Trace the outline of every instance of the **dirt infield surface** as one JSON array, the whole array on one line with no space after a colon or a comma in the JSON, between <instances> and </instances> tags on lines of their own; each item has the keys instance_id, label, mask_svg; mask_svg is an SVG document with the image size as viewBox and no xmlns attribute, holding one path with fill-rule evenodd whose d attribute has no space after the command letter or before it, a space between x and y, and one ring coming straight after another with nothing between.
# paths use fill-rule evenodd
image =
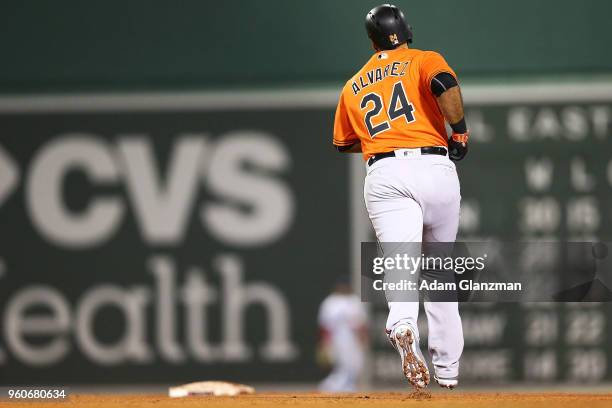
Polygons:
<instances>
[{"instance_id":1,"label":"dirt infield surface","mask_svg":"<svg viewBox=\"0 0 612 408\"><path fill-rule=\"evenodd\" d=\"M527 393L465 393L451 391L431 394L427 393L420 394L395 392L391 393L362 393L335 395L310 393L269 393L235 397L202 397L170 398L164 395L72 395L67 402L34 402L28 403L0 402L0 406L10 408L40 406L44 408L66 408L70 407L89 408L176 408L193 408L197 407L216 408L238 407L249 408L303 407L312 408L324 407L345 408L355 408L378 407L382 408L407 407L435 408L439 407L452 408L493 407L497 408L512 407L526 407L585 408L612 407L612 393L603 394Z\"/></svg>"}]
</instances>

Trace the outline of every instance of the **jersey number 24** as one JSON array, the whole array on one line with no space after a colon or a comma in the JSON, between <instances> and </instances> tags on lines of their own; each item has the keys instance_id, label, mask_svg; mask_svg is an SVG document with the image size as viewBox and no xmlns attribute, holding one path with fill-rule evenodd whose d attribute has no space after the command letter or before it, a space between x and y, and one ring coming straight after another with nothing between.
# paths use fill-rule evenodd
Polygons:
<instances>
[{"instance_id":1,"label":"jersey number 24","mask_svg":"<svg viewBox=\"0 0 612 408\"><path fill-rule=\"evenodd\" d=\"M413 105L408 101L401 81L394 84L387 114L389 119L382 122L376 125L372 123L373 118L379 115L384 105L381 96L375 93L370 93L365 95L362 100L360 106L362 110L372 106L366 113L364 120L370 137L373 138L378 134L385 131L391 127L389 122L404 116L408 124L415 120L413 113L414 109Z\"/></svg>"}]
</instances>

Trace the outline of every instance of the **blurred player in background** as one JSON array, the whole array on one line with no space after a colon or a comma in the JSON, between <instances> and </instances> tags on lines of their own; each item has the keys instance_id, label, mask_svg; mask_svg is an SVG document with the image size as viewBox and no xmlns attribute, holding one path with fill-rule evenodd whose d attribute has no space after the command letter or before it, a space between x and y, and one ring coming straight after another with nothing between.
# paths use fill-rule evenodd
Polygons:
<instances>
[{"instance_id":1,"label":"blurred player in background","mask_svg":"<svg viewBox=\"0 0 612 408\"><path fill-rule=\"evenodd\" d=\"M340 280L334 290L322 303L319 310L318 320L320 331L319 359L321 363L334 365L332 371L322 382L319 387L321 391L330 392L348 392L356 390L357 382L360 376L364 362L364 351L367 340L366 314L365 309L358 296L353 293L348 280Z\"/></svg>"},{"instance_id":2,"label":"blurred player in background","mask_svg":"<svg viewBox=\"0 0 612 408\"><path fill-rule=\"evenodd\" d=\"M439 53L409 48L412 32L401 11L393 5L385 4L372 9L366 16L366 30L376 52L363 67L345 85L340 96L335 119L333 142L340 152L362 152L367 164L367 173L364 189L366 207L378 240L384 248L384 243L454 243L458 229L460 202L460 186L454 162L463 159L467 152L468 131L464 116L462 99L456 75ZM424 302L429 328L429 347L435 371L435 378L441 387L454 388L458 383L459 361L463 348L462 326L456 301ZM389 308L386 330L391 342L400 354L404 375L412 385L421 389L429 384L429 371L420 350L417 324L419 301L392 301L386 292ZM453 130L451 138L447 138L445 119ZM454 272L441 270L435 272L448 277Z\"/></svg>"}]
</instances>

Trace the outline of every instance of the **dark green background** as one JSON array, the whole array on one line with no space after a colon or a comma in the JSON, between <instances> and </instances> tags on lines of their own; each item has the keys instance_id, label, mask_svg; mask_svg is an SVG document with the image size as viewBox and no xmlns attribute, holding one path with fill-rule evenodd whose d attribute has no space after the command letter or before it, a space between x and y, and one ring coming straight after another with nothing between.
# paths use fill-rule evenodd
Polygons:
<instances>
[{"instance_id":1,"label":"dark green background","mask_svg":"<svg viewBox=\"0 0 612 408\"><path fill-rule=\"evenodd\" d=\"M0 208L0 246L9 271L0 282L0 307L18 288L35 283L59 285L72 303L88 288L105 280L121 285L152 281L143 264L151 255L168 254L176 260L180 272L193 263L207 267L217 251L237 252L244 260L248 280L264 280L280 286L290 303L293 321L292 339L300 346L299 360L284 364L268 364L256 358L244 364L169 364L162 362L150 366L124 365L104 369L89 360L74 347L69 359L57 365L36 369L16 362L3 342L7 360L0 368L0 383L100 382L176 382L215 376L240 381L316 381L323 376L314 359L317 306L337 276L348 269L350 220L348 157L338 157L331 147L332 106L315 109L273 111L215 112L131 112L55 114L1 114L2 146L17 161L24 176L36 149L66 131L91 131L110 141L126 130L148 132L162 165L174 136L181 131L205 131L214 137L232 129L257 129L272 132L287 146L294 162L287 180L295 193L297 210L293 228L284 240L256 252L224 248L195 226L179 249L150 246L139 239L132 212L113 243L93 251L67 251L50 246L33 229L24 209L23 186ZM0 94L56 92L235 89L339 87L372 53L362 22L368 10L383 1L341 0L132 1L109 0L104 2L11 0L0 3ZM612 1L528 0L501 1L465 0L411 1L395 1L403 9L415 32L415 48L440 50L464 81L495 84L550 79L558 81L612 77L610 18ZM612 222L610 185L606 175L611 150L609 138L576 143L560 140L515 143L506 135L508 105L469 107L479 109L495 130L496 139L489 143L473 142L468 160L459 166L464 200L480 204L481 223L475 231L461 231L464 238L522 239L541 236L520 229L522 198L553 198L561 208L561 223L550 235L568 238L582 231L568 231L565 221L567 204L573 199L588 195L596 200L601 217L595 230L587 232L609 240ZM466 357L484 349L509 350L512 368L506 378L482 378L466 369L465 382L526 380L522 366L526 353L555 350L559 370L551 381L573 380L567 354L602 350L606 358L605 378L612 376L611 329L607 318L602 338L597 343L568 343L564 337L566 305L551 308L559 318L559 336L545 346L529 346L524 339L524 308L519 305L502 305L508 323L502 340L492 344L466 343ZM552 188L542 192L529 191L524 180L524 160L530 156L549 156L557 166ZM576 155L584 159L598 182L593 192L574 192L567 181L569 160ZM395 354L382 334L385 316L372 315L371 331L382 337L374 342L374 358L385 352L390 360L381 367L400 385L401 378ZM249 320L250 345L261 343L263 332L257 312ZM292 269L268 266L270 259L293 263ZM593 307L605 316L610 316L610 303ZM554 113L576 103L550 103ZM47 265L63 266L63 273L45 273ZM577 103L582 109L611 103ZM121 186L109 189L110 194L124 194ZM464 308L464 316L481 312ZM200 191L199 201L211 199ZM373 373L373 380L389 380Z\"/></svg>"},{"instance_id":2,"label":"dark green background","mask_svg":"<svg viewBox=\"0 0 612 408\"><path fill-rule=\"evenodd\" d=\"M199 363L191 359L181 364L171 364L159 358L151 365L128 363L103 368L87 358L71 338L72 351L63 362L43 367L33 367L17 362L3 338L1 342L8 360L0 366L0 383L166 383L215 378L252 382L314 382L325 374L316 364L317 308L338 276L349 271L352 222L370 223L366 218L357 221L351 217L350 202L363 205L360 190L351 196L348 156L340 156L330 147L331 108L292 108L288 106L281 110L228 109L212 112L206 110L129 112L118 109L114 112L22 113L0 115L3 128L2 147L17 161L24 176L29 173L35 152L48 142L76 129L112 143L122 134L138 131L151 139L161 176L165 174L171 145L182 132L207 133L215 140L230 131L248 129L270 133L279 139L291 156L291 167L283 176L295 196L296 212L292 227L280 240L258 248L234 248L216 241L200 224L194 208L185 240L175 245L153 245L142 240L133 211L129 210L119 232L103 246L85 250L64 249L48 242L32 227L24 197L24 181L0 209L0 246L7 271L0 281L0 315L10 298L22 288L35 284L48 284L60 289L74 308L84 291L105 281L124 287L140 284L151 286L153 281L144 264L153 255L168 255L177 263L178 281L183 282L185 269L192 265L204 267L208 279L218 284L210 263L221 253L237 254L244 262L246 281L263 281L278 286L290 304L292 338L301 352L295 361L279 363L266 362L257 355L243 363ZM461 239L476 241L494 239L519 241L543 237L540 232L521 229L521 202L525 199L551 198L561 207L561 219L548 237L583 240L586 233L609 240L612 223L610 184L605 172L611 158L610 139L597 140L591 130L581 142L558 139L526 142L513 141L507 131L508 112L517 106L551 109L560 119L568 106L580 107L586 112L597 106L612 108L609 102L556 103L541 106L525 104L469 105L471 114L479 112L492 130L490 142L473 141L468 159L458 164L464 203L477 201L480 206L480 226L474 230L461 231ZM478 384L536 380L525 375L525 365L529 355L552 351L557 365L553 376L540 383L568 381L598 382L612 378L612 364L610 315L612 304L543 304L461 305L465 322L476 315L501 314L505 325L502 336L494 341L481 341L480 326L467 333L464 362L488 363L486 352L507 353L508 371L500 376L484 376L468 364L461 381ZM397 357L382 332L386 310L377 309L371 314L373 381L402 386ZM582 197L592 197L601 216L594 230L567 230L567 203ZM531 191L525 183L525 159L532 157L549 156L556 164L553 184L543 191ZM528 317L541 308L548 310L558 320L556 336L541 345L527 342ZM590 192L574 191L569 180L568 161L578 155L588 162L588 171L596 178L596 186ZM261 312L252 310L245 324L249 346L259 346L266 335ZM573 308L595 317L577 328L586 334L599 329L597 339L568 339ZM66 198L74 204L92 191L78 187L80 178L66 183ZM95 185L95 194L105 193L127 200L120 181L101 189ZM112 317L96 327L103 333L117 333L120 322ZM604 368L578 365L583 355L595 356ZM222 323L214 309L210 329L216 341ZM198 192L197 205L218 198L203 189ZM148 315L149 331L154 329L152 309ZM154 342L155 334L150 333L149 341ZM186 327L179 323L181 334Z\"/></svg>"},{"instance_id":3,"label":"dark green background","mask_svg":"<svg viewBox=\"0 0 612 408\"><path fill-rule=\"evenodd\" d=\"M74 311L81 296L89 289L107 283L126 288L142 284L152 289L154 281L146 262L154 256L168 256L176 263L177 287L183 284L187 272L193 265L202 268L206 280L219 289L220 279L213 262L221 254L237 255L244 265L244 282L265 282L277 288L288 303L290 339L300 352L294 360L279 362L266 361L258 350L267 338L267 325L263 309L257 305L249 307L244 320L245 342L254 348L253 356L245 362L198 362L191 357L181 364L166 363L155 349L155 361L150 364L125 363L103 367L87 358L78 345L73 334L68 335L71 350L62 361L51 365L31 366L20 362L11 352L3 337L0 341L8 360L0 366L0 384L99 383L182 383L196 379L227 379L246 382L313 381L324 375L314 361L318 330L316 317L320 302L329 293L339 276L348 274L347 256L349 249L347 210L349 206L348 166L330 146L330 139L312 135L324 135L331 120L329 109L251 111L243 110L134 113L130 112L34 114L1 114L0 118L5 134L0 140L2 146L19 165L23 176L19 187L0 208L0 255L7 269L0 280L0 317L4 313L11 298L25 288L35 285L50 285L64 295ZM33 226L26 204L26 176L31 169L34 156L46 144L58 140L77 129L111 145L121 136L136 131L150 141L155 157L160 180L165 180L172 147L182 133L205 133L213 142L221 140L227 132L256 130L270 135L281 143L289 158L289 168L269 175L286 183L294 200L294 213L288 231L270 243L245 248L220 242L200 221L199 208L203 203L219 202L231 205L228 199L217 196L206 188L206 176L202 176L192 210L187 214L188 224L185 237L171 244L151 244L143 238L125 187L120 181L106 185L93 184L77 169L64 183L64 200L73 211L81 211L93 196L117 196L127 204L125 218L116 234L100 245L83 249L63 248L44 238ZM101 339L115 341L124 326L120 314L107 313L108 309L96 320L95 329ZM208 330L213 343L221 343L221 307L216 303L209 308ZM154 345L156 340L154 309L150 305L147 309L148 343ZM185 340L185 316L183 307L177 306L177 335L183 345ZM314 167L309 148L321 152ZM29 342L41 341L40 337L28 336ZM261 171L251 164L251 173Z\"/></svg>"},{"instance_id":4,"label":"dark green background","mask_svg":"<svg viewBox=\"0 0 612 408\"><path fill-rule=\"evenodd\" d=\"M85 2L73 0L46 2L28 1L2 1L0 12L2 62L0 66L0 93L23 92L126 89L211 88L328 84L340 84L360 67L371 52L363 25L365 12L382 1L328 0L291 1L282 0L190 1L123 1ZM414 47L441 51L463 79L483 79L506 80L510 78L566 74L584 77L596 74L609 74L612 69L609 18L612 13L612 3L605 0L525 0L503 1L466 0L410 1L395 1L404 11L415 32Z\"/></svg>"}]
</instances>

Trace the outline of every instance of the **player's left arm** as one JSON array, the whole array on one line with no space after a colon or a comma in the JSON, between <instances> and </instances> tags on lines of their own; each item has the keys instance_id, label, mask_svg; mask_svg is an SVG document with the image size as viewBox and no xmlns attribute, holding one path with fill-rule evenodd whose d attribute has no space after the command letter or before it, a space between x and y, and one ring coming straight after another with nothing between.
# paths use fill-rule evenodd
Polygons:
<instances>
[{"instance_id":1,"label":"player's left arm","mask_svg":"<svg viewBox=\"0 0 612 408\"><path fill-rule=\"evenodd\" d=\"M361 153L362 151L361 147L361 143L362 142L358 141L348 146L336 146L337 150L342 153Z\"/></svg>"},{"instance_id":2,"label":"player's left arm","mask_svg":"<svg viewBox=\"0 0 612 408\"><path fill-rule=\"evenodd\" d=\"M334 126L333 143L339 152L346 153L359 153L362 151L360 141L353 128L349 118L344 98L344 94L341 93L335 116Z\"/></svg>"}]
</instances>

